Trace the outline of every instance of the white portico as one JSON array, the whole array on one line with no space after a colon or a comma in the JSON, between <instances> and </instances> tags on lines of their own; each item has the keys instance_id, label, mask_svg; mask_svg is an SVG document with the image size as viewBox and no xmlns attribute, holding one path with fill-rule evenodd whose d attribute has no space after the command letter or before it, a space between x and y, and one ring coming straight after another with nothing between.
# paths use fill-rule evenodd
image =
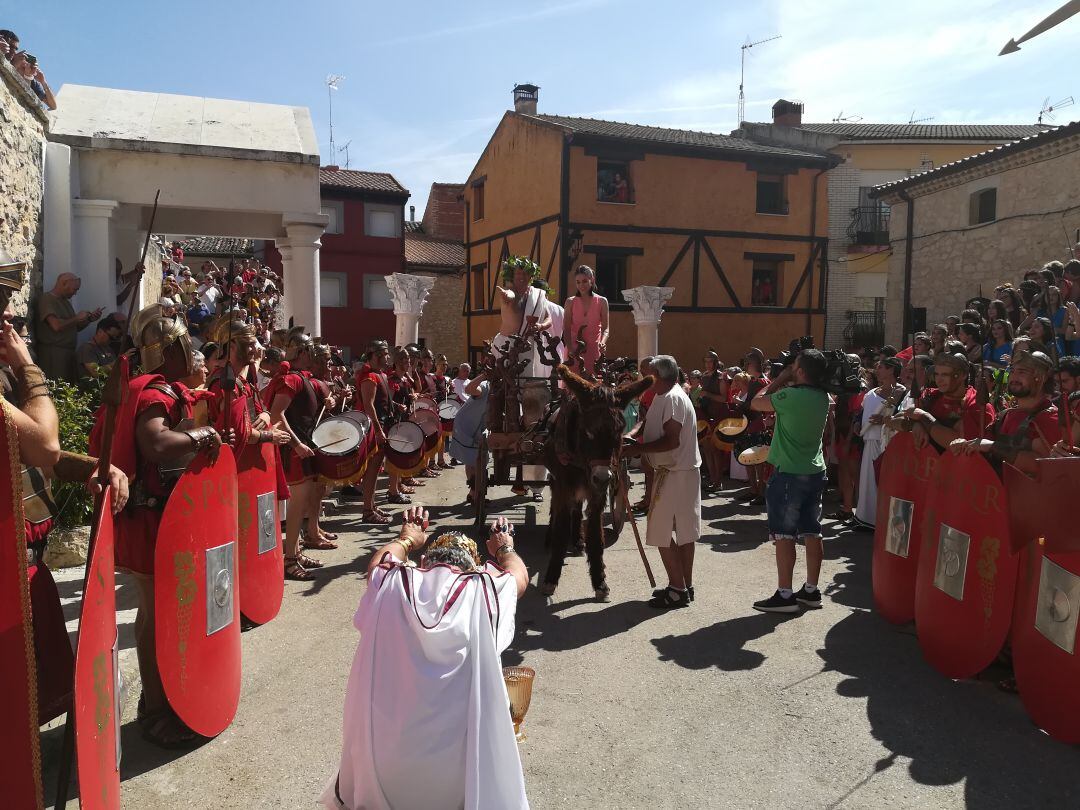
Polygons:
<instances>
[{"instance_id":1,"label":"white portico","mask_svg":"<svg viewBox=\"0 0 1080 810\"><path fill-rule=\"evenodd\" d=\"M51 122L45 165L45 248L44 285L47 290L62 272L74 272L84 280L76 301L77 309L117 309L116 259L129 271L139 259L156 191L161 190L154 232L272 239L283 257L285 314L317 335L320 331L319 268L320 239L327 221L320 204L318 147L307 108L71 85L62 86Z\"/></svg>"}]
</instances>

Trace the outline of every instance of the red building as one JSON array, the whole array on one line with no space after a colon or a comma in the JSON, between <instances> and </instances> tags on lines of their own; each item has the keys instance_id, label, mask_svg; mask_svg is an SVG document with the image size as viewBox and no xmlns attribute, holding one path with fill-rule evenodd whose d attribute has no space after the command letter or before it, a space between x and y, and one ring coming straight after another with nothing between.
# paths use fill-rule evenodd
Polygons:
<instances>
[{"instance_id":1,"label":"red building","mask_svg":"<svg viewBox=\"0 0 1080 810\"><path fill-rule=\"evenodd\" d=\"M358 356L372 339L381 338L393 342L395 331L393 307L384 276L405 270L404 230L404 206L411 194L389 173L348 170L329 165L320 169L322 212L329 218L319 255L322 335L331 344L342 347L347 359ZM277 252L268 247L268 254Z\"/></svg>"}]
</instances>

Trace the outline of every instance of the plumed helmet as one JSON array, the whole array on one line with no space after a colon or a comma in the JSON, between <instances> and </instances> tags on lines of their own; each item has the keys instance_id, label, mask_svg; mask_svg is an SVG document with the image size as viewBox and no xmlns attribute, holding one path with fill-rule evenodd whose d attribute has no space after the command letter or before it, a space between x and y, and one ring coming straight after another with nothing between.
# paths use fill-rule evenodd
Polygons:
<instances>
[{"instance_id":1,"label":"plumed helmet","mask_svg":"<svg viewBox=\"0 0 1080 810\"><path fill-rule=\"evenodd\" d=\"M312 347L313 343L311 336L306 333L304 326L295 326L288 330L285 343L286 359L290 361L294 360L301 354L307 351Z\"/></svg>"},{"instance_id":2,"label":"plumed helmet","mask_svg":"<svg viewBox=\"0 0 1080 810\"><path fill-rule=\"evenodd\" d=\"M212 323L206 330L206 339L224 346L232 341L239 341L250 342L256 340L256 333L253 325L244 322L228 315L223 315Z\"/></svg>"},{"instance_id":3,"label":"plumed helmet","mask_svg":"<svg viewBox=\"0 0 1080 810\"><path fill-rule=\"evenodd\" d=\"M158 371L164 364L164 353L167 348L177 342L181 343L190 362L192 348L187 329L182 320L162 315L160 304L155 304L140 311L133 317L130 331L135 347L139 350L142 369L147 372Z\"/></svg>"}]
</instances>

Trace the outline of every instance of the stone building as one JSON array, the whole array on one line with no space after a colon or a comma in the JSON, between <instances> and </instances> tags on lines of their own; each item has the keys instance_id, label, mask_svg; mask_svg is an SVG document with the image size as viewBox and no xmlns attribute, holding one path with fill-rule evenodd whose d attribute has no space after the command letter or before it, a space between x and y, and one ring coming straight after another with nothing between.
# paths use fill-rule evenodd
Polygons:
<instances>
[{"instance_id":1,"label":"stone building","mask_svg":"<svg viewBox=\"0 0 1080 810\"><path fill-rule=\"evenodd\" d=\"M421 222L411 217L405 228L405 248L406 272L435 278L419 322L419 339L436 352L446 354L451 363L462 362L466 359L465 333L463 312L465 295L462 280L465 265L463 184L433 183Z\"/></svg>"},{"instance_id":2,"label":"stone building","mask_svg":"<svg viewBox=\"0 0 1080 810\"><path fill-rule=\"evenodd\" d=\"M959 313L967 299L979 295L991 297L996 286L1007 281L1017 284L1025 270L1037 268L1049 260L1069 260L1077 251L1077 234L1080 227L1080 122L1074 122L874 189L873 196L891 206L889 238L893 251L888 264L888 295L886 305L886 340L895 345L908 345L912 333L942 322L946 315Z\"/></svg>"},{"instance_id":3,"label":"stone building","mask_svg":"<svg viewBox=\"0 0 1080 810\"><path fill-rule=\"evenodd\" d=\"M12 296L11 309L17 315L26 315L31 290L40 291L43 256L43 183L45 139L48 126L46 110L6 60L0 60L0 247L13 261L27 264L26 282L23 291Z\"/></svg>"},{"instance_id":4,"label":"stone building","mask_svg":"<svg viewBox=\"0 0 1080 810\"><path fill-rule=\"evenodd\" d=\"M768 143L783 143L836 155L841 162L828 172L829 211L825 346L852 348L883 343L889 257L889 207L869 195L874 186L907 177L1048 129L1037 125L873 123L844 121L803 123L804 104L779 99L773 107L772 124L744 122L734 134Z\"/></svg>"}]
</instances>

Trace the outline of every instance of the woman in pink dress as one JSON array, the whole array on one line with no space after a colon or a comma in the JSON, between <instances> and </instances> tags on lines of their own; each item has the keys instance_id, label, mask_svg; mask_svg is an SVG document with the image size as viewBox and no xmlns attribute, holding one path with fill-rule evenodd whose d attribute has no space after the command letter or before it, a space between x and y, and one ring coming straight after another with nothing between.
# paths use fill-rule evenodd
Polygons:
<instances>
[{"instance_id":1,"label":"woman in pink dress","mask_svg":"<svg viewBox=\"0 0 1080 810\"><path fill-rule=\"evenodd\" d=\"M608 300L596 292L595 271L587 265L579 265L574 278L577 294L566 300L563 337L567 351L567 365L574 367L576 371L585 371L592 376L597 358L604 352L609 333L609 313ZM578 339L584 341L585 349L578 354Z\"/></svg>"}]
</instances>

